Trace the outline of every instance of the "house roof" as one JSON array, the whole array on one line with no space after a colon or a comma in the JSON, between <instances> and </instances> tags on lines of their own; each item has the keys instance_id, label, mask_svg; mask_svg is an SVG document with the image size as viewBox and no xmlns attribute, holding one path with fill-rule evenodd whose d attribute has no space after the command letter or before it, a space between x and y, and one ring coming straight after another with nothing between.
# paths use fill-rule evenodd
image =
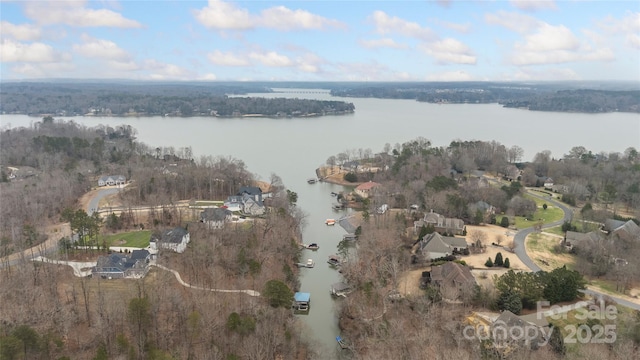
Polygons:
<instances>
[{"instance_id":1,"label":"house roof","mask_svg":"<svg viewBox=\"0 0 640 360\"><path fill-rule=\"evenodd\" d=\"M470 269L468 267L455 262L447 262L438 266L433 266L431 270L431 277L432 281L447 285L459 285L476 283L475 279L472 274Z\"/></svg>"},{"instance_id":2,"label":"house roof","mask_svg":"<svg viewBox=\"0 0 640 360\"><path fill-rule=\"evenodd\" d=\"M593 231L588 233L583 233L571 231L567 231L566 234L566 240L570 242L581 242L586 240L597 241L600 239L600 235L596 232Z\"/></svg>"},{"instance_id":3,"label":"house roof","mask_svg":"<svg viewBox=\"0 0 640 360\"><path fill-rule=\"evenodd\" d=\"M150 241L158 242L159 241L169 243L181 243L184 236L188 234L187 230L181 227L177 227L173 229L164 230L161 234L156 233L152 234Z\"/></svg>"},{"instance_id":4,"label":"house roof","mask_svg":"<svg viewBox=\"0 0 640 360\"><path fill-rule=\"evenodd\" d=\"M445 243L442 236L436 232L428 234L423 237L420 243L420 250L423 252L446 253L450 253L452 250L451 246Z\"/></svg>"},{"instance_id":5,"label":"house roof","mask_svg":"<svg viewBox=\"0 0 640 360\"><path fill-rule=\"evenodd\" d=\"M629 220L621 226L613 230L613 234L619 238L627 240L638 239L640 238L640 227L636 223L631 220Z\"/></svg>"},{"instance_id":6,"label":"house roof","mask_svg":"<svg viewBox=\"0 0 640 360\"><path fill-rule=\"evenodd\" d=\"M136 260L145 259L150 256L150 252L144 249L140 249L142 250L133 250L130 257L131 260Z\"/></svg>"},{"instance_id":7,"label":"house roof","mask_svg":"<svg viewBox=\"0 0 640 360\"><path fill-rule=\"evenodd\" d=\"M381 184L372 181L368 181L370 182L363 183L357 186L356 189L356 190L361 191L366 191L370 190L375 187L379 186Z\"/></svg>"},{"instance_id":8,"label":"house roof","mask_svg":"<svg viewBox=\"0 0 640 360\"><path fill-rule=\"evenodd\" d=\"M465 238L455 237L443 237L443 241L447 244L453 247L458 248L466 248L469 246L468 245Z\"/></svg>"},{"instance_id":9,"label":"house roof","mask_svg":"<svg viewBox=\"0 0 640 360\"><path fill-rule=\"evenodd\" d=\"M102 181L106 181L110 179L114 180L115 181L124 181L127 179L122 175L107 175L109 176L104 176L100 177L101 182Z\"/></svg>"},{"instance_id":10,"label":"house roof","mask_svg":"<svg viewBox=\"0 0 640 360\"><path fill-rule=\"evenodd\" d=\"M201 219L207 221L221 221L225 220L228 216L232 215L231 211L225 208L208 208L201 212Z\"/></svg>"},{"instance_id":11,"label":"house roof","mask_svg":"<svg viewBox=\"0 0 640 360\"><path fill-rule=\"evenodd\" d=\"M262 195L262 191L259 187L253 186L244 186L242 187L241 187L237 195L242 195L246 193L246 194L253 195Z\"/></svg>"},{"instance_id":12,"label":"house roof","mask_svg":"<svg viewBox=\"0 0 640 360\"><path fill-rule=\"evenodd\" d=\"M296 302L309 302L310 300L310 293L304 292L297 292L294 294L294 298Z\"/></svg>"},{"instance_id":13,"label":"house roof","mask_svg":"<svg viewBox=\"0 0 640 360\"><path fill-rule=\"evenodd\" d=\"M624 225L626 223L623 221L611 219L606 219L604 225L604 230L608 231L612 231Z\"/></svg>"}]
</instances>

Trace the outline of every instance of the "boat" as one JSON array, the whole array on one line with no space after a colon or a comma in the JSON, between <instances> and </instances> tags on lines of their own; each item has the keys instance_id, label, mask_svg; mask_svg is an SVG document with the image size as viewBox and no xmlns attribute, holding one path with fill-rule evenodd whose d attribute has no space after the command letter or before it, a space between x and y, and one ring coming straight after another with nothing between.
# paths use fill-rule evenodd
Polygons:
<instances>
[{"instance_id":1,"label":"boat","mask_svg":"<svg viewBox=\"0 0 640 360\"><path fill-rule=\"evenodd\" d=\"M312 250L317 250L319 249L319 245L316 243L312 243L304 246L306 247L305 248Z\"/></svg>"},{"instance_id":2,"label":"boat","mask_svg":"<svg viewBox=\"0 0 640 360\"><path fill-rule=\"evenodd\" d=\"M297 263L296 265L301 268L312 268L316 265L315 264L313 260L314 259L307 259L307 262L305 263Z\"/></svg>"},{"instance_id":3,"label":"boat","mask_svg":"<svg viewBox=\"0 0 640 360\"><path fill-rule=\"evenodd\" d=\"M334 196L334 197L338 195L338 193L334 192L329 193L332 195L330 196Z\"/></svg>"},{"instance_id":4,"label":"boat","mask_svg":"<svg viewBox=\"0 0 640 360\"><path fill-rule=\"evenodd\" d=\"M313 268L315 265L314 261L312 260L314 259L307 259L306 266L308 268Z\"/></svg>"},{"instance_id":5,"label":"boat","mask_svg":"<svg viewBox=\"0 0 640 360\"><path fill-rule=\"evenodd\" d=\"M335 225L336 221L335 219L327 219L325 222L326 225L331 226Z\"/></svg>"},{"instance_id":6,"label":"boat","mask_svg":"<svg viewBox=\"0 0 640 360\"><path fill-rule=\"evenodd\" d=\"M339 266L341 263L342 262L340 257L336 255L330 255L327 262L328 263L333 266Z\"/></svg>"},{"instance_id":7,"label":"boat","mask_svg":"<svg viewBox=\"0 0 640 360\"><path fill-rule=\"evenodd\" d=\"M342 204L334 204L333 206L332 204L332 209L336 211L342 210L344 208Z\"/></svg>"},{"instance_id":8,"label":"boat","mask_svg":"<svg viewBox=\"0 0 640 360\"><path fill-rule=\"evenodd\" d=\"M318 180L315 178L310 178L306 181L310 184L313 184L317 182Z\"/></svg>"}]
</instances>

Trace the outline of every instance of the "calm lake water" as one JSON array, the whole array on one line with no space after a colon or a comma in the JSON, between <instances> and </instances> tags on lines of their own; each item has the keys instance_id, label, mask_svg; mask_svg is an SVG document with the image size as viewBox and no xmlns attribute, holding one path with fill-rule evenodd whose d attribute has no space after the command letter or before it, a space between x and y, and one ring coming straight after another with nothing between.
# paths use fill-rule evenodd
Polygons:
<instances>
[{"instance_id":1,"label":"calm lake water","mask_svg":"<svg viewBox=\"0 0 640 360\"><path fill-rule=\"evenodd\" d=\"M311 310L309 315L299 317L306 326L303 336L307 336L324 349L321 358L332 358L336 347L335 337L339 334L335 312L335 301L329 296L329 285L340 280L340 275L326 264L327 257L337 251L336 246L345 232L339 226L329 227L324 224L325 219L340 217L331 208L332 201L331 192L343 190L340 186L325 183L307 184L306 179L315 176L315 169L324 163L328 157L348 149L370 148L375 153L383 150L385 143L403 143L419 136L429 139L434 146L447 146L453 139L468 140L498 141L508 147L517 145L525 150L524 160L531 160L537 152L549 149L554 157L559 158L575 146L582 146L594 152L622 152L630 146L640 148L640 115L626 113L592 114L537 112L515 109L506 109L496 104L437 105L404 100L333 98L325 91L309 91L278 89L279 93L250 95L268 97L290 97L352 101L357 109L351 115L296 119L278 119L258 118L240 119L143 117L139 118L103 118L81 117L67 118L90 127L101 124L113 126L125 123L137 128L139 140L152 146L192 147L194 155L232 156L243 161L258 178L267 181L272 173L279 175L287 188L299 193L298 205L308 214L303 234L305 243L317 242L321 247L317 252L305 251L301 259L313 258L316 263L315 269L301 269L302 291L311 292ZM1 129L29 126L41 119L18 115L1 115L0 122Z\"/></svg>"}]
</instances>

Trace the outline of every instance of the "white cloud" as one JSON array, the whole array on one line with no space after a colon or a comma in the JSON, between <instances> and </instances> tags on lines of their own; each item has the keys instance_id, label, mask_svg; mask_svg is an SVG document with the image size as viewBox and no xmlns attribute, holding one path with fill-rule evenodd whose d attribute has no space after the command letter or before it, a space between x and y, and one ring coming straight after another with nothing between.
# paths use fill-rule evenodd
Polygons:
<instances>
[{"instance_id":1,"label":"white cloud","mask_svg":"<svg viewBox=\"0 0 640 360\"><path fill-rule=\"evenodd\" d=\"M329 27L345 28L344 24L338 21L325 18L303 10L292 10L282 6L278 6L261 11L260 24L265 27L281 30L308 29L321 29Z\"/></svg>"},{"instance_id":2,"label":"white cloud","mask_svg":"<svg viewBox=\"0 0 640 360\"><path fill-rule=\"evenodd\" d=\"M393 34L398 34L403 36L425 40L432 40L437 37L432 30L426 27L422 27L418 23L410 22L394 16L392 17L381 11L376 11L368 18L373 22L376 29L376 32L382 35Z\"/></svg>"},{"instance_id":3,"label":"white cloud","mask_svg":"<svg viewBox=\"0 0 640 360\"><path fill-rule=\"evenodd\" d=\"M5 21L0 21L0 28L2 31L2 36L9 37L21 41L30 41L39 40L41 37L41 29L38 27L31 24L24 24L18 25Z\"/></svg>"},{"instance_id":4,"label":"white cloud","mask_svg":"<svg viewBox=\"0 0 640 360\"><path fill-rule=\"evenodd\" d=\"M68 60L68 56L59 53L51 46L46 44L37 42L28 44L7 39L3 39L0 43L0 62L55 62L63 60Z\"/></svg>"},{"instance_id":5,"label":"white cloud","mask_svg":"<svg viewBox=\"0 0 640 360\"><path fill-rule=\"evenodd\" d=\"M596 24L609 35L619 35L625 39L625 44L633 49L637 49L640 48L640 12L628 12L623 18L615 18L610 15Z\"/></svg>"},{"instance_id":6,"label":"white cloud","mask_svg":"<svg viewBox=\"0 0 640 360\"><path fill-rule=\"evenodd\" d=\"M279 54L273 50L269 52L252 52L249 54L249 58L258 62L265 66L274 67L285 67L293 65L293 62L287 56Z\"/></svg>"},{"instance_id":7,"label":"white cloud","mask_svg":"<svg viewBox=\"0 0 640 360\"><path fill-rule=\"evenodd\" d=\"M626 44L630 47L638 49L640 49L640 35L636 34L628 34L626 38Z\"/></svg>"},{"instance_id":8,"label":"white cloud","mask_svg":"<svg viewBox=\"0 0 640 360\"><path fill-rule=\"evenodd\" d=\"M593 46L587 41L580 41L570 30L563 26L554 26L547 24L543 24L536 33L526 36L523 42L515 44L513 53L511 57L511 62L516 65L528 65L551 64L586 61L610 61L615 59L613 51L609 48L603 45ZM596 34L586 32L585 36L591 39L597 40Z\"/></svg>"},{"instance_id":9,"label":"white cloud","mask_svg":"<svg viewBox=\"0 0 640 360\"><path fill-rule=\"evenodd\" d=\"M126 61L130 59L130 55L123 49L113 42L108 40L93 38L87 35L82 35L83 44L73 44L73 51L85 57L107 59L107 60Z\"/></svg>"},{"instance_id":10,"label":"white cloud","mask_svg":"<svg viewBox=\"0 0 640 360\"><path fill-rule=\"evenodd\" d=\"M216 65L227 66L250 66L250 61L246 56L242 56L228 52L224 52L217 50L213 52L208 54L207 57L211 63Z\"/></svg>"},{"instance_id":11,"label":"white cloud","mask_svg":"<svg viewBox=\"0 0 640 360\"><path fill-rule=\"evenodd\" d=\"M150 78L154 80L165 80L169 79L178 80L188 80L193 79L192 74L187 70L183 68L173 64L164 63L153 59L144 61L144 69L150 71Z\"/></svg>"},{"instance_id":12,"label":"white cloud","mask_svg":"<svg viewBox=\"0 0 640 360\"><path fill-rule=\"evenodd\" d=\"M195 17L204 27L220 30L246 30L258 27L262 27L285 31L300 29L323 29L329 27L345 28L346 27L343 23L314 14L304 10L292 10L284 6L278 6L269 8L264 10L259 14L251 14L247 9L241 8L231 3L218 0L209 0L208 5L201 9L192 11Z\"/></svg>"},{"instance_id":13,"label":"white cloud","mask_svg":"<svg viewBox=\"0 0 640 360\"><path fill-rule=\"evenodd\" d=\"M468 81L475 80L474 76L470 74L465 71L459 70L461 71L454 71L438 73L429 74L426 78L427 81Z\"/></svg>"},{"instance_id":14,"label":"white cloud","mask_svg":"<svg viewBox=\"0 0 640 360\"><path fill-rule=\"evenodd\" d=\"M510 3L512 6L521 10L530 11L545 10L549 9L553 10L557 8L554 0L510 0Z\"/></svg>"},{"instance_id":15,"label":"white cloud","mask_svg":"<svg viewBox=\"0 0 640 360\"><path fill-rule=\"evenodd\" d=\"M440 26L453 30L460 33L469 33L471 29L471 24L469 23L464 23L464 24L449 22L438 19L433 19L432 21Z\"/></svg>"},{"instance_id":16,"label":"white cloud","mask_svg":"<svg viewBox=\"0 0 640 360\"><path fill-rule=\"evenodd\" d=\"M564 26L554 26L547 24L543 24L536 33L526 36L524 44L516 44L515 49L517 51L532 52L560 50L574 50L578 48L579 44L578 40L569 29Z\"/></svg>"},{"instance_id":17,"label":"white cloud","mask_svg":"<svg viewBox=\"0 0 640 360\"><path fill-rule=\"evenodd\" d=\"M69 74L64 76L73 77L76 73L76 68L74 64L70 62L34 63L23 63L12 66L11 69L12 77L19 78L38 78L57 77L61 77L61 74ZM21 76L14 76L19 75Z\"/></svg>"},{"instance_id":18,"label":"white cloud","mask_svg":"<svg viewBox=\"0 0 640 360\"><path fill-rule=\"evenodd\" d=\"M477 60L471 49L461 42L455 39L449 38L433 42L422 44L420 47L428 54L436 59L441 64L451 63L464 64L476 64Z\"/></svg>"},{"instance_id":19,"label":"white cloud","mask_svg":"<svg viewBox=\"0 0 640 360\"><path fill-rule=\"evenodd\" d=\"M237 7L233 4L217 0L209 0L208 4L209 5L199 10L194 10L195 18L204 26L208 28L223 30L241 30L252 29L254 21L248 11Z\"/></svg>"},{"instance_id":20,"label":"white cloud","mask_svg":"<svg viewBox=\"0 0 640 360\"><path fill-rule=\"evenodd\" d=\"M200 77L199 80L206 81L212 81L217 80L217 76L215 74L211 73L207 73Z\"/></svg>"},{"instance_id":21,"label":"white cloud","mask_svg":"<svg viewBox=\"0 0 640 360\"><path fill-rule=\"evenodd\" d=\"M27 1L25 4L25 15L40 24L62 24L79 27L107 27L130 28L139 28L143 26L137 21L125 18L120 14L110 10L104 9L90 9L85 7L87 1L50 1L46 2L38 1Z\"/></svg>"},{"instance_id":22,"label":"white cloud","mask_svg":"<svg viewBox=\"0 0 640 360\"><path fill-rule=\"evenodd\" d=\"M407 48L407 45L401 44L390 38L378 38L380 39L364 40L359 41L362 47L369 48L389 48L402 49Z\"/></svg>"},{"instance_id":23,"label":"white cloud","mask_svg":"<svg viewBox=\"0 0 640 360\"><path fill-rule=\"evenodd\" d=\"M509 12L501 10L495 13L485 14L484 18L486 23L493 25L499 25L516 32L521 33L525 33L534 30L540 26L542 22L539 20L533 17L515 12Z\"/></svg>"}]
</instances>

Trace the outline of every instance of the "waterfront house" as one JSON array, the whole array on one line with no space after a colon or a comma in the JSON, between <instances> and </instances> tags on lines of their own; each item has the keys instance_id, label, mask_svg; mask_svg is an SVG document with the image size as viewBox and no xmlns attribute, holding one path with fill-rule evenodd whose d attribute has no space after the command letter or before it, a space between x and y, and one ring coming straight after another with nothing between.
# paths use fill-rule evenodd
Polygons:
<instances>
[{"instance_id":1,"label":"waterfront house","mask_svg":"<svg viewBox=\"0 0 640 360\"><path fill-rule=\"evenodd\" d=\"M98 258L96 265L92 270L92 275L99 276L112 279L117 278L142 278L148 272L151 255L148 250L133 250L130 254L114 253L106 256L102 256Z\"/></svg>"},{"instance_id":2,"label":"waterfront house","mask_svg":"<svg viewBox=\"0 0 640 360\"><path fill-rule=\"evenodd\" d=\"M150 248L153 250L166 249L171 250L178 253L183 253L185 250L187 245L190 241L190 235L187 230L181 227L175 227L177 228L165 230L160 233L152 233L150 240Z\"/></svg>"},{"instance_id":3,"label":"waterfront house","mask_svg":"<svg viewBox=\"0 0 640 360\"><path fill-rule=\"evenodd\" d=\"M368 181L370 182L363 183L359 185L355 188L355 193L361 197L363 198L367 198L374 192L376 188L380 186L380 184L372 181Z\"/></svg>"},{"instance_id":4,"label":"waterfront house","mask_svg":"<svg viewBox=\"0 0 640 360\"><path fill-rule=\"evenodd\" d=\"M211 229L221 229L225 223L232 221L232 212L227 208L208 208L201 212L200 217L200 221L204 223Z\"/></svg>"},{"instance_id":5,"label":"waterfront house","mask_svg":"<svg viewBox=\"0 0 640 360\"><path fill-rule=\"evenodd\" d=\"M258 187L245 186L240 188L239 192L234 196L229 196L223 205L229 210L233 212L241 212L248 215L255 216L263 215L266 211L263 200L263 191Z\"/></svg>"}]
</instances>

